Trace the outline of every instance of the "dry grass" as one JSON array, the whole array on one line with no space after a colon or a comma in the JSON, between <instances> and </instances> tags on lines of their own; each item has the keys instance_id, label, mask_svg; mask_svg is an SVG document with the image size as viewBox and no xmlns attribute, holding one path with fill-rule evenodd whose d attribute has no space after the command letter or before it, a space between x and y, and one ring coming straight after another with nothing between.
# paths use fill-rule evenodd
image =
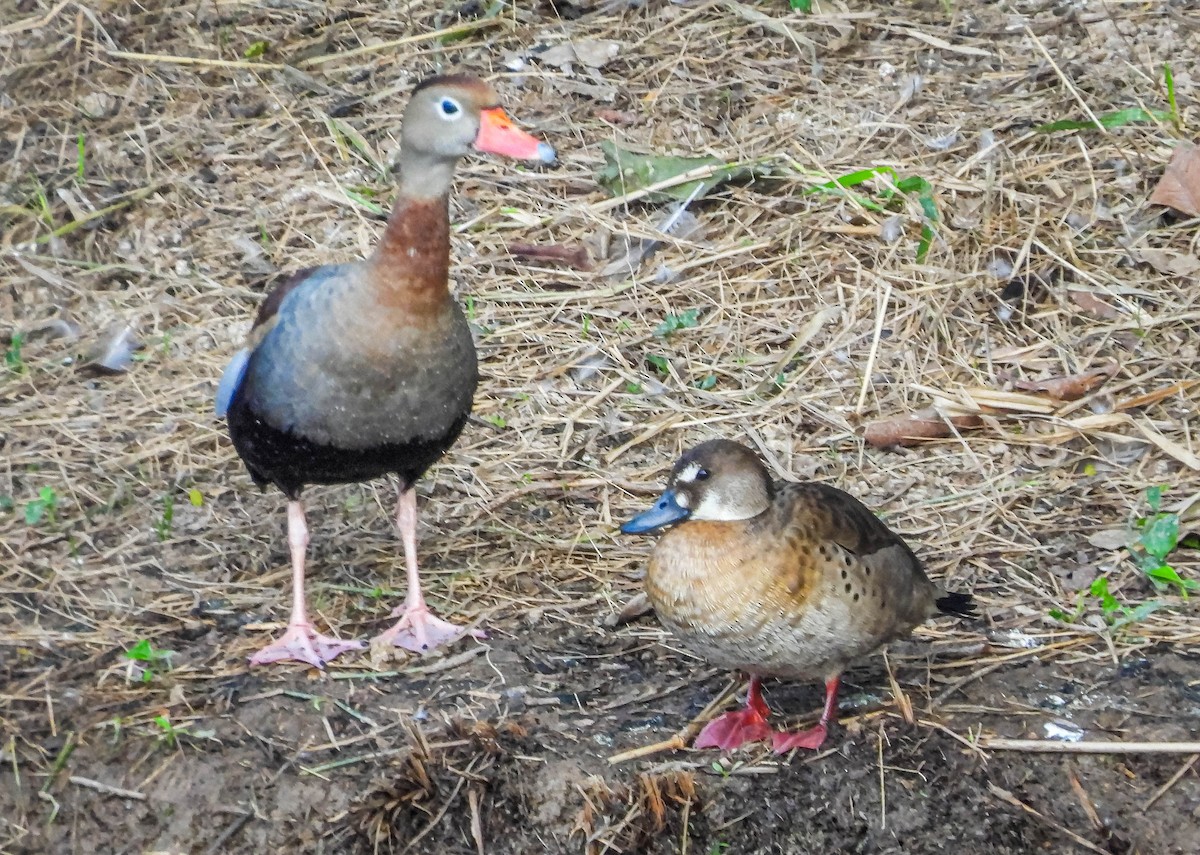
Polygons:
<instances>
[{"instance_id":1,"label":"dry grass","mask_svg":"<svg viewBox=\"0 0 1200 855\"><path fill-rule=\"evenodd\" d=\"M529 172L479 158L463 163L455 190L453 276L476 324L484 377L472 427L421 485L423 561L432 601L442 613L485 620L500 635L593 625L635 590L644 544L613 538L613 528L655 492L680 449L717 434L752 442L781 476L827 479L860 497L913 540L935 573L977 593L989 618L983 633L944 625L924 631L950 658L934 666L957 680L1024 657L1115 660L1162 642L1200 641L1190 601L1152 589L1132 562L1085 539L1144 514L1144 489L1166 484L1167 505L1182 509L1200 494L1199 450L1188 420L1199 398L1196 276L1165 272L1163 252L1196 257L1198 230L1144 204L1181 131L1164 121L1101 131L1036 134L1038 123L1133 107L1166 109L1160 64L1174 60L1183 127L1194 127L1195 17L1176 4L1088 3L1065 15L1042 3L854 4L811 19L783 15L784 4L665 3L559 19L548 4L517 8L447 44L423 35L462 22L453 8L298 0L271 4L222 2L189 6L21 4L0 28L0 310L6 339L22 334L21 370L0 375L0 489L17 507L0 515L0 654L9 682L0 697L0 746L30 758L40 749L19 746L25 716L54 716L63 686L81 685L138 725L173 702L125 682L121 652L142 638L208 637L176 665L183 685L237 677L262 632L237 632L245 621L283 621L287 576L280 496L255 492L211 410L212 391L265 289L281 272L364 255L381 229L381 217L345 192L387 208L400 111L410 84L440 67L471 67L492 76L516 119L559 147L561 168ZM509 243L585 244L596 257L632 238L656 237L663 206L612 202L594 182L604 139L639 150L772 163L772 179L726 186L692 206L700 230L666 245L629 277L515 259ZM310 490L315 609L342 634L362 636L380 627L388 607L369 592L404 580L390 523L390 485ZM915 261L922 207L911 195L884 214L810 187L873 165L930 182L940 217L927 259ZM983 412L983 427L898 452L864 446L863 425L930 407ZM1091 597L1081 622L1067 627L1046 617L1051 608L1071 609L1098 570L1123 602L1164 606L1121 632L1108 632ZM508 57L567 39L616 39L621 51L602 71L538 64L510 74ZM1078 403L1008 397L1014 382L1085 372L1115 363L1115 376ZM145 346L125 375L96 377L81 368L92 341L129 322ZM29 526L22 509L48 486L58 497L54 517ZM699 309L698 325L663 338L653 332L667 314ZM1025 277L1047 283L1005 303L1004 287ZM786 21L796 40L761 26L754 13ZM1182 552L1176 568L1195 578L1196 560ZM257 40L269 45L259 60L243 56Z\"/></svg>"}]
</instances>

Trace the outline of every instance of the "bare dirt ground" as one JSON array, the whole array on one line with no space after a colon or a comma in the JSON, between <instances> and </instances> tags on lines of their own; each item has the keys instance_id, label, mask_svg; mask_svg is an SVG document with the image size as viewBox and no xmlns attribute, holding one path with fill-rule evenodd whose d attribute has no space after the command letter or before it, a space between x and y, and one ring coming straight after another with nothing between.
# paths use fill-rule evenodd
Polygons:
<instances>
[{"instance_id":1,"label":"bare dirt ground","mask_svg":"<svg viewBox=\"0 0 1200 855\"><path fill-rule=\"evenodd\" d=\"M794 15L781 0L623 4L209 1L183 4L0 0L0 547L0 852L861 853L1196 852L1200 795L1195 749L1200 709L1195 600L1154 588L1132 557L1153 485L1186 534L1200 480L1191 417L1197 401L1197 225L1145 203L1175 144L1193 129L1200 18L1190 2L848 2ZM433 70L467 67L493 76L514 116L560 149L560 168L530 171L476 157L463 162L454 200L454 280L476 327L485 376L465 437L421 485L423 569L434 608L491 632L424 660L348 655L323 674L292 667L247 668L246 657L287 619L288 574L281 496L255 491L211 410L215 382L267 287L290 269L363 255L395 190L388 171L408 88ZM648 542L617 537L613 527L650 500L681 448L718 434L754 443L781 476L826 480L855 493L909 538L937 576L976 593L985 616L976 623L940 622L849 672L840 726L816 756L668 751L613 765L609 756L666 739L693 720L730 679L676 649L651 616L612 621L636 593ZM312 605L337 635L365 637L381 629L404 584L388 483L309 491ZM614 198L597 183L606 140L636 151L756 163L761 177L723 185L690 207L697 222L636 267L606 264L655 230L670 208L654 199ZM900 451L868 446L862 427L927 408L983 415L980 426ZM1051 754L997 749L999 739L1151 742L1153 751ZM767 699L790 724L810 720L820 687L771 683ZM1096 369L1113 376L1075 403L1019 386ZM141 346L122 374L87 366L127 323ZM586 246L591 269L526 258L519 244ZM1041 123L1156 110L1111 128L1037 132ZM843 195L826 182L874 166L894 169ZM1197 577L1196 553L1180 545L1168 559L1183 577ZM1178 114L1172 120L1162 65L1171 63ZM129 659L136 650L173 652L165 662ZM553 48L581 42L582 62Z\"/></svg>"}]
</instances>

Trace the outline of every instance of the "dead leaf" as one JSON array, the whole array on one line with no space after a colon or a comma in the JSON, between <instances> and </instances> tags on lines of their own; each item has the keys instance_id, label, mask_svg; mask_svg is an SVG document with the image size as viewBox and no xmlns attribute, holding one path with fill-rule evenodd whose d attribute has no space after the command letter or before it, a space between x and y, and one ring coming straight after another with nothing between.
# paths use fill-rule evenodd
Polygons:
<instances>
[{"instance_id":1,"label":"dead leaf","mask_svg":"<svg viewBox=\"0 0 1200 855\"><path fill-rule=\"evenodd\" d=\"M1137 259L1149 264L1158 271L1165 274L1185 278L1196 277L1200 272L1200 259L1194 255L1158 249L1142 249L1136 253Z\"/></svg>"},{"instance_id":2,"label":"dead leaf","mask_svg":"<svg viewBox=\"0 0 1200 855\"><path fill-rule=\"evenodd\" d=\"M1056 400L1065 401L1078 400L1101 385L1117 373L1118 367L1116 363L1079 374L1036 381L1018 380L1013 383L1014 388L1022 391L1041 392Z\"/></svg>"},{"instance_id":3,"label":"dead leaf","mask_svg":"<svg viewBox=\"0 0 1200 855\"><path fill-rule=\"evenodd\" d=\"M1068 289L1068 294L1072 301L1084 311L1094 316L1104 319L1117 319L1125 316L1122 311L1096 296L1092 292L1079 289Z\"/></svg>"},{"instance_id":4,"label":"dead leaf","mask_svg":"<svg viewBox=\"0 0 1200 855\"><path fill-rule=\"evenodd\" d=\"M607 140L601 140L600 146L605 156L605 166L597 176L597 181L614 196L622 196L693 172L700 173L697 179L657 189L645 196L651 201L658 202L688 199L699 186L700 190L695 198L702 197L719 184L731 180L754 177L766 173L764 167L756 165L730 165L715 157L689 157L643 154L623 149Z\"/></svg>"},{"instance_id":5,"label":"dead leaf","mask_svg":"<svg viewBox=\"0 0 1200 855\"><path fill-rule=\"evenodd\" d=\"M116 324L110 328L89 353L84 367L100 373L115 374L127 372L133 360L134 353L143 346L136 337L134 327L129 324Z\"/></svg>"},{"instance_id":6,"label":"dead leaf","mask_svg":"<svg viewBox=\"0 0 1200 855\"><path fill-rule=\"evenodd\" d=\"M1188 216L1200 216L1200 149L1190 143L1180 143L1175 150L1162 176L1149 199L1150 204L1162 205L1173 209Z\"/></svg>"},{"instance_id":7,"label":"dead leaf","mask_svg":"<svg viewBox=\"0 0 1200 855\"><path fill-rule=\"evenodd\" d=\"M508 251L515 257L530 260L539 260L558 261L573 269L581 271L587 271L593 269L589 253L586 247L581 244L540 244L514 243L508 245Z\"/></svg>"},{"instance_id":8,"label":"dead leaf","mask_svg":"<svg viewBox=\"0 0 1200 855\"><path fill-rule=\"evenodd\" d=\"M603 121L616 125L630 125L638 123L640 120L638 115L630 111L626 111L609 108L601 108L595 111L596 117Z\"/></svg>"},{"instance_id":9,"label":"dead leaf","mask_svg":"<svg viewBox=\"0 0 1200 855\"><path fill-rule=\"evenodd\" d=\"M572 64L577 63L592 69L601 69L619 54L621 45L618 41L598 40L580 40L552 46L540 51L534 50L531 55L541 62L559 67L570 74Z\"/></svg>"},{"instance_id":10,"label":"dead leaf","mask_svg":"<svg viewBox=\"0 0 1200 855\"><path fill-rule=\"evenodd\" d=\"M1113 551L1123 548L1128 544L1130 537L1129 531L1124 528L1115 528L1094 532L1086 537L1087 542L1095 548L1107 551Z\"/></svg>"},{"instance_id":11,"label":"dead leaf","mask_svg":"<svg viewBox=\"0 0 1200 855\"><path fill-rule=\"evenodd\" d=\"M945 438L953 435L955 428L968 429L982 426L983 422L979 416L971 415L944 417L931 410L927 410L910 416L899 416L877 421L867 425L863 435L866 442L873 446L881 448L916 445L923 440Z\"/></svg>"}]
</instances>

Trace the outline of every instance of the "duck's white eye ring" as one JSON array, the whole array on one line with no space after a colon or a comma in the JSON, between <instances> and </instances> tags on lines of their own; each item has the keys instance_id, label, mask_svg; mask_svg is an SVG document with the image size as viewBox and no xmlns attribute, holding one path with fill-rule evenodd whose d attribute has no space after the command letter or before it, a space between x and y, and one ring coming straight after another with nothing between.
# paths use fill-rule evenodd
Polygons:
<instances>
[{"instance_id":1,"label":"duck's white eye ring","mask_svg":"<svg viewBox=\"0 0 1200 855\"><path fill-rule=\"evenodd\" d=\"M462 108L458 101L449 97L443 97L438 104L439 115L444 119L449 120L457 120L462 114Z\"/></svg>"}]
</instances>

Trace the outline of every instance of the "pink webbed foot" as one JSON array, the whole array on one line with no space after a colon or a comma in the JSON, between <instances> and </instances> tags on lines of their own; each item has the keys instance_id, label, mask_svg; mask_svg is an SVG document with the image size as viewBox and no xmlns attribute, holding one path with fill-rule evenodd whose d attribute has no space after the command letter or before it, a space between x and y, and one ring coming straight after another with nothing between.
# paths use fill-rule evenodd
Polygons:
<instances>
[{"instance_id":1,"label":"pink webbed foot","mask_svg":"<svg viewBox=\"0 0 1200 855\"><path fill-rule=\"evenodd\" d=\"M698 735L693 745L696 749L717 748L724 750L732 750L746 743L764 740L771 736L772 732L763 714L753 707L749 707L727 713L709 722Z\"/></svg>"},{"instance_id":2,"label":"pink webbed foot","mask_svg":"<svg viewBox=\"0 0 1200 855\"><path fill-rule=\"evenodd\" d=\"M827 727L823 722L807 730L795 732L775 732L772 736L772 742L773 750L778 754L784 754L796 748L818 750L827 737Z\"/></svg>"},{"instance_id":3,"label":"pink webbed foot","mask_svg":"<svg viewBox=\"0 0 1200 855\"><path fill-rule=\"evenodd\" d=\"M312 666L323 670L328 662L344 652L363 649L364 645L361 641L336 639L317 633L308 623L294 623L289 625L284 635L250 657L250 665L261 665L290 660L304 662Z\"/></svg>"},{"instance_id":4,"label":"pink webbed foot","mask_svg":"<svg viewBox=\"0 0 1200 855\"><path fill-rule=\"evenodd\" d=\"M376 641L397 646L416 653L426 653L465 634L480 640L487 638L486 632L475 629L469 630L434 616L425 605L415 607L399 606L393 611L392 616L401 615L400 619L394 626L377 636Z\"/></svg>"}]
</instances>

